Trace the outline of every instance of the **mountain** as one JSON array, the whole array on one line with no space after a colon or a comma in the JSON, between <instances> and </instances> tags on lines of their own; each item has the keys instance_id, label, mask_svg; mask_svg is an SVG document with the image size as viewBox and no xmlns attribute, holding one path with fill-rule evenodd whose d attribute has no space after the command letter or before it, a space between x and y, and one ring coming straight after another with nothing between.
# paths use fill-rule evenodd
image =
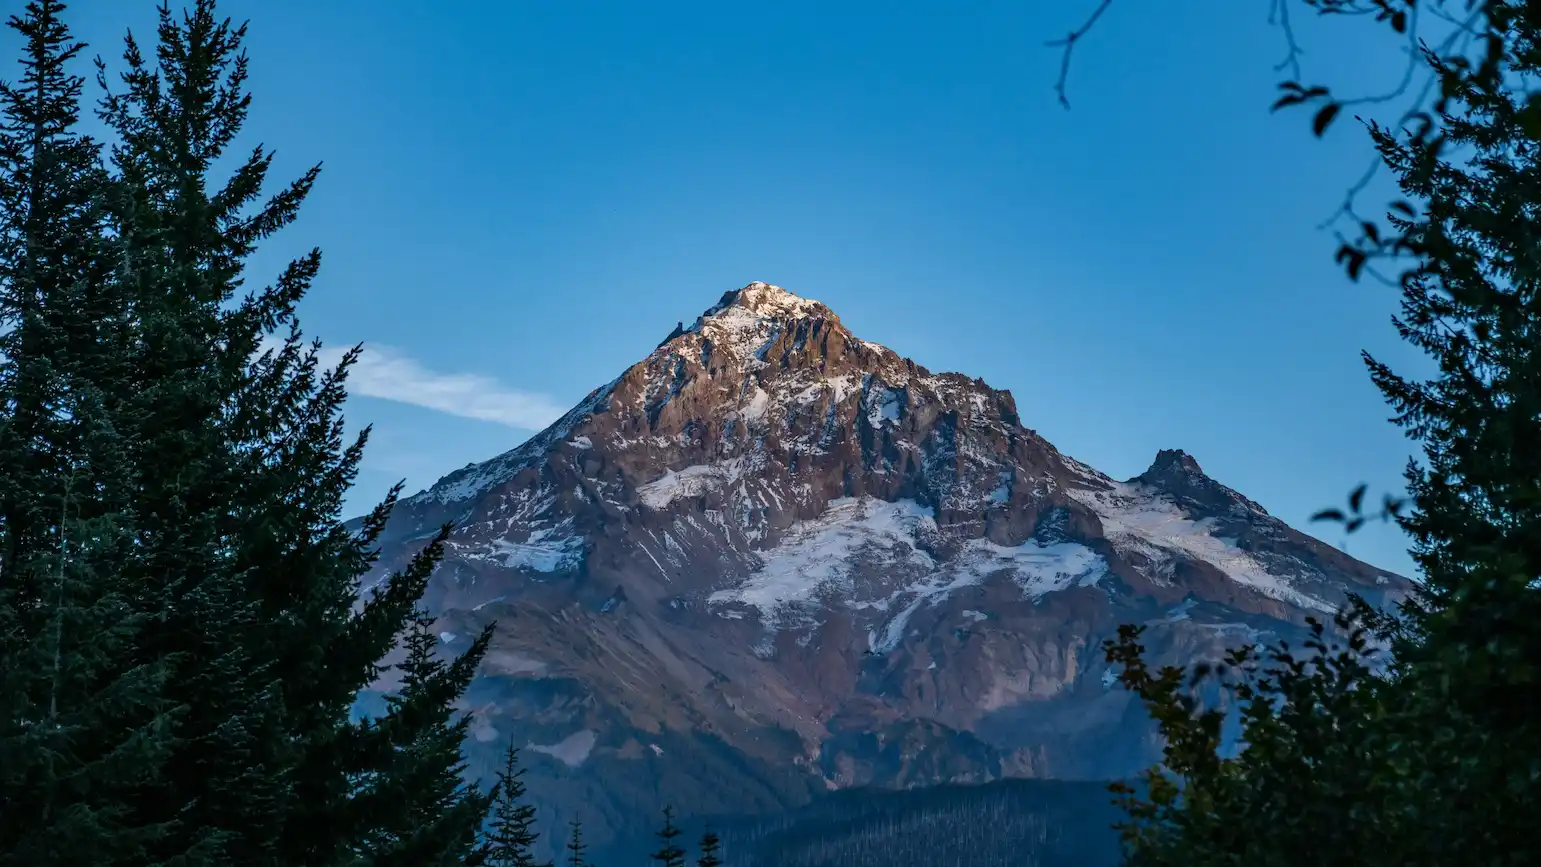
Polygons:
<instances>
[{"instance_id":1,"label":"mountain","mask_svg":"<svg viewBox=\"0 0 1541 867\"><path fill-rule=\"evenodd\" d=\"M449 651L495 618L501 629L467 702L474 715L472 761L490 768L497 749L512 738L531 761L530 784L558 824L580 816L596 839L631 833L665 800L690 813L758 813L795 807L830 789L983 782L1006 777L1116 779L1150 763L1158 747L1143 711L1115 682L1099 647L1125 621L1148 624L1145 643L1158 663L1214 658L1236 643L1297 634L1308 615L1329 613L1352 590L1381 605L1406 592L1408 583L1286 526L1251 500L1213 480L1184 451L1160 451L1145 474L1119 482L1065 455L1023 423L1011 394L961 374L932 372L883 346L856 338L828 307L760 282L734 291L523 446L453 473L400 504L386 529L379 574L399 566L446 521L457 526L427 596Z\"/></svg>"}]
</instances>

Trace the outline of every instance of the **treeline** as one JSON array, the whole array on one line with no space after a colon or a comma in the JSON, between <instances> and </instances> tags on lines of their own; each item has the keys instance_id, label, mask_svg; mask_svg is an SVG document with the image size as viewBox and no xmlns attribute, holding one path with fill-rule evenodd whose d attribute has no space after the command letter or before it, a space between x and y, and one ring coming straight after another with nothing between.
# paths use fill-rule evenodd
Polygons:
<instances>
[{"instance_id":1,"label":"treeline","mask_svg":"<svg viewBox=\"0 0 1541 867\"><path fill-rule=\"evenodd\" d=\"M561 856L555 860L539 861L535 854L540 848L537 807L526 801L527 791L522 779L524 772L518 761L518 750L511 746L506 749L503 766L498 770L490 819L485 832L486 862L492 867L598 867L614 862L637 863L639 853L645 853L645 859L662 867L685 867L690 854L685 848L685 832L676 822L673 808L667 806L662 809L662 824L655 833L652 848L614 851L601 858L592 857L580 820L571 821L564 840L547 840L545 849L559 851ZM722 841L716 832L708 826L698 837L695 860L687 862L700 867L721 867Z\"/></svg>"},{"instance_id":2,"label":"treeline","mask_svg":"<svg viewBox=\"0 0 1541 867\"><path fill-rule=\"evenodd\" d=\"M552 863L573 865L672 864L730 864L734 867L887 867L1111 867L1119 862L1121 848L1113 827L1121 815L1102 783L1030 779L1003 780L983 785L946 785L910 790L854 789L828 793L801 808L762 815L717 815L676 820L674 811L665 807L661 827L612 840L600 846L587 845L581 822L570 823L565 839L536 840L536 808L520 803L525 793L515 752L509 751L498 781L503 800L493 813L504 830L494 830L493 839L510 847L507 851L561 853Z\"/></svg>"},{"instance_id":3,"label":"treeline","mask_svg":"<svg viewBox=\"0 0 1541 867\"><path fill-rule=\"evenodd\" d=\"M947 785L913 790L849 790L832 793L805 807L782 814L717 822L724 851L734 864L749 867L929 867L946 864L961 867L1110 867L1119 861L1119 842L1111 827L1120 817L1102 784L1045 780L1005 780L978 786Z\"/></svg>"}]
</instances>

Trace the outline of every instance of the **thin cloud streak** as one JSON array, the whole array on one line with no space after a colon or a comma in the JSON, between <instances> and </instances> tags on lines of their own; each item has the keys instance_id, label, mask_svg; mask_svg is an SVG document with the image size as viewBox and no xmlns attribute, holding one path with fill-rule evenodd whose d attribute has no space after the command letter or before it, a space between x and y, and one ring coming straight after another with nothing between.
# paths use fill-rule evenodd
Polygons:
<instances>
[{"instance_id":1,"label":"thin cloud streak","mask_svg":"<svg viewBox=\"0 0 1541 867\"><path fill-rule=\"evenodd\" d=\"M347 388L350 395L365 396L421 407L455 416L492 422L521 430L541 430L558 418L566 411L547 395L513 389L489 376L469 373L442 373L428 368L401 350L389 346L366 344L348 373ZM334 366L340 361L345 349L325 346L319 356L324 367Z\"/></svg>"}]
</instances>

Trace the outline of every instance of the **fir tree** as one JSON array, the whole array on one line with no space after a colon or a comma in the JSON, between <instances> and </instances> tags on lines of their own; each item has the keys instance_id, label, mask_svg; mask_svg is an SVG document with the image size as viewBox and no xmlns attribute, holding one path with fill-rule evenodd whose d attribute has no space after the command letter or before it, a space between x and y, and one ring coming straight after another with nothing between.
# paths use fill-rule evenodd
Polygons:
<instances>
[{"instance_id":1,"label":"fir tree","mask_svg":"<svg viewBox=\"0 0 1541 867\"><path fill-rule=\"evenodd\" d=\"M699 844L700 855L696 862L698 867L719 867L723 863L719 856L720 850L720 838L709 828L704 832Z\"/></svg>"},{"instance_id":2,"label":"fir tree","mask_svg":"<svg viewBox=\"0 0 1541 867\"><path fill-rule=\"evenodd\" d=\"M584 857L587 847L584 842L581 821L575 820L570 823L570 835L565 847L567 854L565 861L566 867L588 867L588 863Z\"/></svg>"},{"instance_id":3,"label":"fir tree","mask_svg":"<svg viewBox=\"0 0 1541 867\"><path fill-rule=\"evenodd\" d=\"M128 38L123 75L104 99L101 115L120 140L112 150L111 233L118 248L116 273L133 339L123 345L118 416L136 493L133 554L122 571L143 610L157 612L155 628L140 632L133 657L141 662L171 661L166 698L182 708L164 774L132 798L132 822L170 827L151 849L152 860L229 864L354 864L375 855L370 845L401 837L396 815L363 807L372 792L403 791L410 779L439 781L462 765L445 743L464 731L445 721L476 660L458 661L419 695L377 721L353 722L349 712L356 693L376 679L380 662L401 636L441 551L447 527L405 568L360 601L357 580L370 568L395 492L351 534L340 522L343 497L354 477L368 432L345 445L340 410L353 351L335 368L322 369L318 345L305 346L294 311L320 267L316 250L291 263L270 286L242 296L244 262L258 244L292 222L318 175L316 168L264 200L271 152L257 147L223 182L211 175L247 118L245 30L217 17L213 0L200 0L181 17L162 6L153 62ZM462 792L431 834L445 848L430 853L427 832L415 844L424 864L474 858L474 799Z\"/></svg>"},{"instance_id":4,"label":"fir tree","mask_svg":"<svg viewBox=\"0 0 1541 867\"><path fill-rule=\"evenodd\" d=\"M648 857L663 867L685 867L686 851L676 842L683 832L674 823L674 812L672 807L666 806L663 810L664 825L654 834L659 838L660 847Z\"/></svg>"},{"instance_id":5,"label":"fir tree","mask_svg":"<svg viewBox=\"0 0 1541 867\"><path fill-rule=\"evenodd\" d=\"M1486 56L1471 66L1426 55L1441 83L1442 140L1457 152L1446 155L1401 130L1372 126L1372 136L1405 195L1426 205L1421 218L1399 213L1390 220L1418 261L1402 280L1402 306L1396 324L1402 338L1434 361L1437 373L1425 380L1403 375L1366 353L1372 379L1396 412L1396 420L1422 446L1423 463L1409 461L1406 477L1412 510L1399 521L1414 540L1413 556L1424 579L1402 622L1394 624L1397 681L1417 714L1448 747L1430 751L1452 765L1443 782L1447 799L1469 789L1483 792L1454 814L1442 813L1440 845L1463 858L1533 860L1541 855L1528 818L1541 806L1541 727L1531 699L1541 678L1541 395L1541 248L1534 242L1541 227L1541 104L1535 97L1541 66L1541 8L1530 2L1484 2Z\"/></svg>"},{"instance_id":6,"label":"fir tree","mask_svg":"<svg viewBox=\"0 0 1541 867\"><path fill-rule=\"evenodd\" d=\"M113 413L112 387L121 371L112 352L123 342L124 322L114 313L113 248L105 236L99 144L76 131L82 80L69 69L83 47L71 39L57 0L35 0L7 22L23 39L22 76L0 87L0 486L0 864L143 863L145 845L162 829L126 816L133 793L158 772L166 746L166 707L160 699L164 660L135 665L130 644L147 624L118 568L127 555L133 498Z\"/></svg>"},{"instance_id":7,"label":"fir tree","mask_svg":"<svg viewBox=\"0 0 1541 867\"><path fill-rule=\"evenodd\" d=\"M492 867L532 867L535 863L532 851L539 834L534 829L536 814L536 808L525 801L527 790L522 778L526 770L519 765L517 748L510 743L505 750L504 765L497 775L496 796L491 809L491 823L486 837L489 848L488 864Z\"/></svg>"},{"instance_id":8,"label":"fir tree","mask_svg":"<svg viewBox=\"0 0 1541 867\"><path fill-rule=\"evenodd\" d=\"M400 719L427 720L399 729L407 737L395 746L392 763L357 800L358 806L374 816L376 828L367 847L366 864L410 867L483 863L491 847L480 847L467 854L475 838L475 831L492 800L465 783L461 748L470 719L467 714L455 719L448 704L464 691L484 654L492 632L485 629L468 651L447 665L436 657L439 640L432 629L434 618L420 609L413 614L405 639L407 657L400 667L403 680L400 692L388 698L390 714Z\"/></svg>"}]
</instances>

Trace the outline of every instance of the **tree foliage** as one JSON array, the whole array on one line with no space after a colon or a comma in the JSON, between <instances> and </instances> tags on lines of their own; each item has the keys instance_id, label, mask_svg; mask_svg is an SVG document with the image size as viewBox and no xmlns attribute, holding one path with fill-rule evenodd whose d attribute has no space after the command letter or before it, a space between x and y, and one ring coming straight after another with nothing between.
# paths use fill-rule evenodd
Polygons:
<instances>
[{"instance_id":1,"label":"tree foliage","mask_svg":"<svg viewBox=\"0 0 1541 867\"><path fill-rule=\"evenodd\" d=\"M721 841L717 834L710 828L704 831L699 844L700 854L696 862L697 867L719 867L723 863L720 857L721 847Z\"/></svg>"},{"instance_id":2,"label":"tree foliage","mask_svg":"<svg viewBox=\"0 0 1541 867\"><path fill-rule=\"evenodd\" d=\"M683 832L675 823L673 807L665 806L663 810L663 824L656 833L659 843L659 848L648 856L661 867L685 867L686 852L677 842Z\"/></svg>"},{"instance_id":3,"label":"tree foliage","mask_svg":"<svg viewBox=\"0 0 1541 867\"><path fill-rule=\"evenodd\" d=\"M111 263L100 144L77 132L83 79L70 70L83 47L71 38L57 0L35 0L7 22L23 39L20 78L0 86L0 519L0 864L135 863L167 828L132 817L129 806L135 793L158 777L172 740L168 730L174 715L162 692L171 658L136 660L130 648L153 624L153 613L135 605L138 589L122 573L131 551L135 509L133 479L125 465L121 394L115 387L124 370L121 350L130 337Z\"/></svg>"},{"instance_id":4,"label":"tree foliage","mask_svg":"<svg viewBox=\"0 0 1541 867\"><path fill-rule=\"evenodd\" d=\"M410 618L405 638L406 658L399 668L403 680L400 692L387 698L388 713L381 728L393 737L389 763L354 800L373 817L365 862L371 865L411 867L486 863L494 848L490 842L477 845L478 829L495 797L481 793L468 783L461 748L471 719L466 715L455 716L450 704L465 691L492 638L491 627L485 628L467 651L447 664L435 653L440 642L432 627L435 618L419 608Z\"/></svg>"},{"instance_id":5,"label":"tree foliage","mask_svg":"<svg viewBox=\"0 0 1541 867\"><path fill-rule=\"evenodd\" d=\"M316 167L267 196L272 151L256 146L223 178L214 169L233 154L250 106L243 28L217 16L213 0L198 0L183 14L161 6L153 54L128 37L121 72L112 81L99 61L100 117L112 140L108 149L73 131L83 97L77 55L55 0L34 0L10 25L25 37L22 78L0 91L6 121L0 136L0 509L0 857L24 864L472 864L485 801L459 782L464 724L450 710L473 673L488 636L453 663L411 654L408 689L382 720L353 721L350 711L357 692L381 675L381 661L405 635L419 638L427 626L412 617L448 530L362 599L357 582L369 569L395 493L352 533L339 520L368 433L345 443L341 414L351 353L329 370L303 338L294 312L320 268L318 250L294 260L268 286L248 291L245 262L259 245L293 222L319 174ZM380 810L383 792L403 794Z\"/></svg>"},{"instance_id":6,"label":"tree foliage","mask_svg":"<svg viewBox=\"0 0 1541 867\"><path fill-rule=\"evenodd\" d=\"M1132 864L1366 865L1525 864L1541 860L1528 820L1541 804L1541 722L1533 715L1541 641L1541 378L1541 168L1537 168L1541 3L1471 2L1454 22L1476 48L1468 55L1425 44L1416 55L1438 87L1430 109L1397 126L1367 123L1379 159L1395 175L1404 198L1392 204L1382 226L1365 220L1362 238L1344 244L1338 256L1352 278L1377 258L1401 261L1399 334L1435 362L1430 379L1409 378L1366 354L1368 372L1423 455L1408 464L1406 510L1389 501L1385 511L1411 535L1421 583L1396 612L1375 612L1356 599L1331 629L1318 622L1302 654L1285 647L1239 649L1218 669L1194 674L1221 678L1242 707L1244 751L1227 759L1218 754L1218 711L1198 705L1184 671L1146 669L1136 628L1126 628L1107 650L1125 685L1140 695L1167 739L1163 763L1147 775L1147 793L1122 792L1130 818L1123 831ZM1365 10L1400 34L1413 26L1414 4L1397 0L1322 2L1312 3L1331 15ZM1363 519L1361 487L1348 506L1321 516L1354 524ZM1332 100L1328 88L1294 88L1284 104Z\"/></svg>"},{"instance_id":7,"label":"tree foliage","mask_svg":"<svg viewBox=\"0 0 1541 867\"><path fill-rule=\"evenodd\" d=\"M570 831L569 838L564 848L566 853L564 864L568 867L585 867L589 863L586 859L587 846L584 840L581 821L575 819L570 825Z\"/></svg>"},{"instance_id":8,"label":"tree foliage","mask_svg":"<svg viewBox=\"0 0 1541 867\"><path fill-rule=\"evenodd\" d=\"M523 778L526 770L520 766L517 748L510 744L505 749L503 768L498 771L495 797L491 809L490 826L485 836L490 848L488 864L492 867L532 867L536 862L532 852L540 834L535 830L536 807L526 801L527 791ZM575 825L573 829L574 840L581 844L581 829ZM581 851L573 857L581 856Z\"/></svg>"}]
</instances>

